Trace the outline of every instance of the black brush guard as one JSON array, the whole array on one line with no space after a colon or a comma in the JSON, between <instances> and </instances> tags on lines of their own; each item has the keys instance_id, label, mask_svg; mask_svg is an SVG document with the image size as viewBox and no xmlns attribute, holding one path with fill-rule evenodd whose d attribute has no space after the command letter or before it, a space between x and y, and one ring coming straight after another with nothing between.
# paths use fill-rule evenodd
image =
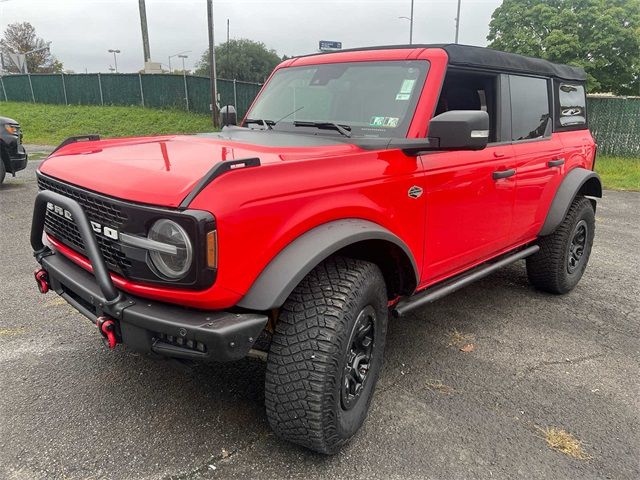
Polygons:
<instances>
[{"instance_id":1,"label":"black brush guard","mask_svg":"<svg viewBox=\"0 0 640 480\"><path fill-rule=\"evenodd\" d=\"M31 243L35 257L47 274L50 287L94 323L100 317L108 317L117 321L119 339L125 344L140 352L151 352L170 357L207 361L227 361L236 360L246 356L267 323L267 316L262 314L196 310L129 295L117 289L113 283L87 216L82 208L75 200L48 190L38 192L35 201L31 234ZM44 225L48 202L66 209L71 215L80 232L93 273L88 272L62 255L55 253L43 243Z\"/></svg>"}]
</instances>

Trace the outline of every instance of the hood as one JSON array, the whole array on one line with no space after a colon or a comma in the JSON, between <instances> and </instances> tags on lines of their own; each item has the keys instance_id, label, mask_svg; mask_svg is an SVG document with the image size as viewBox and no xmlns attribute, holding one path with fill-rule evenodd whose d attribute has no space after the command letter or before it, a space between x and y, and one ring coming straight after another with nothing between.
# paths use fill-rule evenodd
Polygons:
<instances>
[{"instance_id":1,"label":"hood","mask_svg":"<svg viewBox=\"0 0 640 480\"><path fill-rule=\"evenodd\" d=\"M40 165L39 172L74 185L128 201L168 207L178 207L183 200L209 171L222 161L258 157L261 165L338 155L361 150L356 146L326 137L294 134L272 131L253 131L238 128L226 130L218 134L168 136L101 140L72 143L55 152ZM225 174L230 175L241 174L239 170Z\"/></svg>"}]
</instances>

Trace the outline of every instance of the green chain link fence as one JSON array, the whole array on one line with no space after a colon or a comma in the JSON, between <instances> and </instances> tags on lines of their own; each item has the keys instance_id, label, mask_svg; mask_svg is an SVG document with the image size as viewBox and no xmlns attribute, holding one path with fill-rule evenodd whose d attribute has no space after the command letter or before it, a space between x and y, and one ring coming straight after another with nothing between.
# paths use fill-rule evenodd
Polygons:
<instances>
[{"instance_id":1,"label":"green chain link fence","mask_svg":"<svg viewBox=\"0 0 640 480\"><path fill-rule=\"evenodd\" d=\"M0 77L0 100L26 102L62 104L103 105L135 105L156 108L174 108L209 114L211 102L210 81L208 77L174 75L170 74L117 74L46 74L12 75ZM261 84L222 79L218 79L217 86L221 105L236 105L239 117L244 116L261 87Z\"/></svg>"},{"instance_id":2,"label":"green chain link fence","mask_svg":"<svg viewBox=\"0 0 640 480\"><path fill-rule=\"evenodd\" d=\"M155 108L176 108L206 114L210 112L211 99L209 77L153 74L33 74L29 75L11 75L0 77L0 100L65 104L104 105L139 105ZM598 143L599 153L619 156L640 157L640 98L608 97L589 96L588 101L588 111L590 128ZM220 105L236 105L239 117L243 117L261 87L260 84L229 80L218 79Z\"/></svg>"},{"instance_id":3,"label":"green chain link fence","mask_svg":"<svg viewBox=\"0 0 640 480\"><path fill-rule=\"evenodd\" d=\"M629 98L621 97L588 97L587 104L587 109L589 125L598 145L598 153L603 154L627 157L640 157L640 98L636 97Z\"/></svg>"}]
</instances>

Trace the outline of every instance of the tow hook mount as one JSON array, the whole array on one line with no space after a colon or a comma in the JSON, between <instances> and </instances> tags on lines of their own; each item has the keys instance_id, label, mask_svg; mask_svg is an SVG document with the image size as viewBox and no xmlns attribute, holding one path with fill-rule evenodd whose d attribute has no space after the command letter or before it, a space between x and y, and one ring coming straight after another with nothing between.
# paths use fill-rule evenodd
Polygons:
<instances>
[{"instance_id":1,"label":"tow hook mount","mask_svg":"<svg viewBox=\"0 0 640 480\"><path fill-rule=\"evenodd\" d=\"M34 276L36 280L38 289L42 294L46 294L50 289L48 275L47 271L41 268L34 271Z\"/></svg>"},{"instance_id":2,"label":"tow hook mount","mask_svg":"<svg viewBox=\"0 0 640 480\"><path fill-rule=\"evenodd\" d=\"M96 319L96 324L102 336L106 339L109 349L114 349L118 342L116 335L116 324L114 320L104 316L101 316Z\"/></svg>"}]
</instances>

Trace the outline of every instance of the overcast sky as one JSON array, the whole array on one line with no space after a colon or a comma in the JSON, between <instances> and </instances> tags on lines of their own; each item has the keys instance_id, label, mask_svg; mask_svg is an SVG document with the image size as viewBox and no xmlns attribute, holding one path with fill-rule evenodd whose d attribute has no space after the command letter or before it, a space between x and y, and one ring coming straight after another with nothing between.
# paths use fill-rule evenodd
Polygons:
<instances>
[{"instance_id":1,"label":"overcast sky","mask_svg":"<svg viewBox=\"0 0 640 480\"><path fill-rule=\"evenodd\" d=\"M408 43L409 21L397 18L410 15L410 0L213 0L217 45L226 40L226 20L230 20L230 38L247 38L262 42L282 55L299 55L317 51L319 40L343 41L343 48ZM121 49L117 64L121 72L138 71L142 66L143 58L138 5L138 0L0 0L0 28L3 32L8 23L27 21L34 25L39 36L51 42L51 51L68 69L78 72L105 72L114 61L108 49ZM166 64L168 55L189 49L187 68L192 68L207 46L206 0L146 0L152 60ZM457 0L415 0L414 15L414 43L454 42ZM460 43L485 46L490 16L502 0L462 0ZM171 66L178 66L176 57Z\"/></svg>"}]
</instances>

